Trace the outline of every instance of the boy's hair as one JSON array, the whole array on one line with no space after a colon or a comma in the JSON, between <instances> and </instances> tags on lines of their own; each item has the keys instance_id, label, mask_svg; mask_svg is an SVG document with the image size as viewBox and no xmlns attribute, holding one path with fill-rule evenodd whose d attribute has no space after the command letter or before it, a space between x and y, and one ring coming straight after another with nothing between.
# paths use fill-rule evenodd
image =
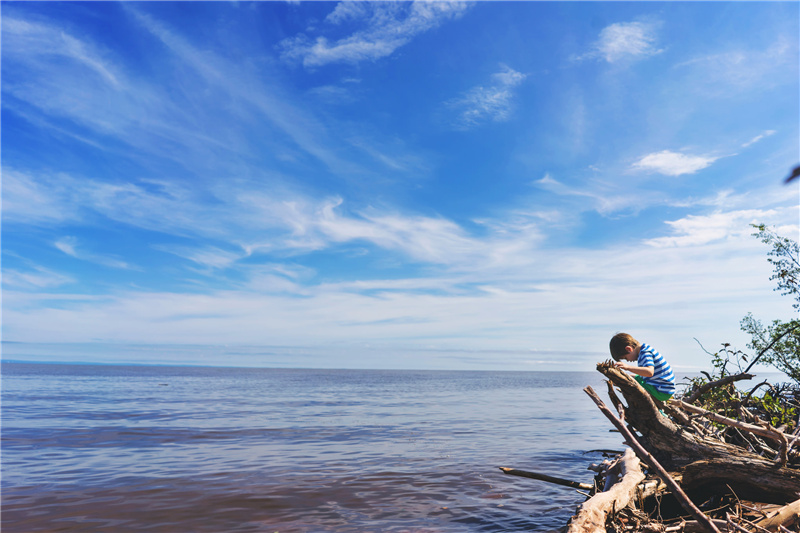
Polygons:
<instances>
[{"instance_id":1,"label":"boy's hair","mask_svg":"<svg viewBox=\"0 0 800 533\"><path fill-rule=\"evenodd\" d=\"M609 344L611 355L614 360L618 361L626 355L625 347L629 346L636 348L640 343L630 335L626 333L618 333L613 336Z\"/></svg>"}]
</instances>

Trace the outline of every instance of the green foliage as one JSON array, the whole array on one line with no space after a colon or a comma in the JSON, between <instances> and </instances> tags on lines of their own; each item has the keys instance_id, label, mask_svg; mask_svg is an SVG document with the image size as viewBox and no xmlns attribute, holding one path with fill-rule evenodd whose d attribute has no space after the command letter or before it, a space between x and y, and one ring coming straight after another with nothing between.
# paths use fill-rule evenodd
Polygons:
<instances>
[{"instance_id":1,"label":"green foliage","mask_svg":"<svg viewBox=\"0 0 800 533\"><path fill-rule=\"evenodd\" d=\"M746 422L753 422L755 417L768 422L775 427L785 425L791 430L796 427L800 408L800 389L784 384L776 386L763 382L755 386L745 385L746 381L738 381L737 384L731 383L710 388L694 401L695 405L733 419L741 419ZM690 378L684 396L688 397L705 384L733 375L744 373L743 367L747 364L749 356L740 350L733 350L729 344L724 343L719 351L713 354L708 352L712 360L712 373L702 372L703 377ZM710 424L725 433L730 433L731 429L722 424L711 422ZM767 388L761 398L755 393L762 388Z\"/></svg>"},{"instance_id":2,"label":"green foliage","mask_svg":"<svg viewBox=\"0 0 800 533\"><path fill-rule=\"evenodd\" d=\"M756 400L760 405L762 412L767 414L761 418L767 419L773 427L779 427L785 424L792 426L796 418L797 412L796 407L790 405L780 394L772 393L768 391L760 398Z\"/></svg>"},{"instance_id":3,"label":"green foliage","mask_svg":"<svg viewBox=\"0 0 800 533\"><path fill-rule=\"evenodd\" d=\"M767 421L775 427L785 425L791 429L797 427L800 410L800 354L800 318L787 321L775 320L766 327L749 312L740 323L741 329L752 337L747 347L753 351L751 356L724 343L717 353L711 354L712 373L703 372L704 377L691 378L684 396L688 396L707 383L719 380L733 374L747 373L756 362L767 364L785 373L794 381L795 385L785 384L773 386L764 381L745 393L733 384L712 387L694 401L697 405L735 419ZM800 249L797 242L779 235L765 225L752 225L757 231L753 235L772 247L768 254L768 260L773 266L773 274L770 279L776 282L777 290L794 298L793 308L800 311ZM731 434L731 430L719 424L713 424L721 431ZM760 398L755 393L763 387L767 389Z\"/></svg>"},{"instance_id":4,"label":"green foliage","mask_svg":"<svg viewBox=\"0 0 800 533\"><path fill-rule=\"evenodd\" d=\"M689 378L689 385L684 395L688 396L708 383L719 380L730 375L741 373L743 364L747 362L747 355L739 350L732 350L730 343L723 343L721 349L713 354L703 349L711 356L712 368L711 373L702 372L703 377ZM740 395L733 384L712 388L704 393L696 400L695 404L706 409L712 410L724 416L734 418L738 417L737 409L740 404ZM722 425L712 423L720 429L724 429Z\"/></svg>"},{"instance_id":5,"label":"green foliage","mask_svg":"<svg viewBox=\"0 0 800 533\"><path fill-rule=\"evenodd\" d=\"M740 324L742 330L752 336L748 346L757 354L753 362L759 361L772 366L788 375L795 383L800 383L800 320L794 319L787 322L776 320L766 327L749 313L742 320ZM762 225L752 225L758 231L752 234L773 248L768 253L768 260L773 266L773 274L770 279L776 281L776 290L780 290L782 294L792 296L795 300L793 308L800 311L800 247L797 242L779 235L772 229Z\"/></svg>"},{"instance_id":6,"label":"green foliage","mask_svg":"<svg viewBox=\"0 0 800 533\"><path fill-rule=\"evenodd\" d=\"M762 363L770 365L789 376L794 381L800 384L800 320L795 319L787 322L783 322L775 319L772 324L766 327L749 313L742 320L740 324L742 330L751 336L751 340L747 345L757 354L763 354L760 360Z\"/></svg>"},{"instance_id":7,"label":"green foliage","mask_svg":"<svg viewBox=\"0 0 800 533\"><path fill-rule=\"evenodd\" d=\"M800 247L797 242L779 235L773 230L763 224L757 225L752 226L758 230L754 235L764 243L772 246L772 250L768 253L768 262L773 265L774 273L769 280L777 280L777 290L781 290L783 295L793 295L796 301L793 305L793 309L800 310Z\"/></svg>"}]
</instances>

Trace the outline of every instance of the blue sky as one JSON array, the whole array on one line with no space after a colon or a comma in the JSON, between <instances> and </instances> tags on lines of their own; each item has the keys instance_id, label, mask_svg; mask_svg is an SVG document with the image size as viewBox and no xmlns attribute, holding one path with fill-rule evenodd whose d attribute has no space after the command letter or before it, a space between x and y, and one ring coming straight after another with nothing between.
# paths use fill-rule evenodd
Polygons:
<instances>
[{"instance_id":1,"label":"blue sky","mask_svg":"<svg viewBox=\"0 0 800 533\"><path fill-rule=\"evenodd\" d=\"M609 337L621 330L655 346L680 370L707 368L708 360L697 341L713 351L723 342L746 344L737 324L748 311L765 320L792 318L791 300L773 291L765 246L752 237L750 223L767 223L786 236L798 236L798 183L781 183L800 158L799 5L795 3L480 2L474 3L246 2L24 3L2 3L2 188L3 356L7 359L236 365L240 366L564 370L588 370L605 357Z\"/></svg>"}]
</instances>

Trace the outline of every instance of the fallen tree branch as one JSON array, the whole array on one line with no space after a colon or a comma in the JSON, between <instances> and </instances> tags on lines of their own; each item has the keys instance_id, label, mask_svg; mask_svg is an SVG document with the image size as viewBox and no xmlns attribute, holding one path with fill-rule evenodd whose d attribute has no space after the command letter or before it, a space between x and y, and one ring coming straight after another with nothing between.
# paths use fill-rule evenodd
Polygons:
<instances>
[{"instance_id":1,"label":"fallen tree branch","mask_svg":"<svg viewBox=\"0 0 800 533\"><path fill-rule=\"evenodd\" d=\"M780 443L780 450L779 461L782 467L786 465L788 457L788 440L787 435L768 425L766 428L738 421L690 404L680 400L669 400L668 403L679 407L687 411L695 414L699 414L713 421L751 433Z\"/></svg>"},{"instance_id":2,"label":"fallen tree branch","mask_svg":"<svg viewBox=\"0 0 800 533\"><path fill-rule=\"evenodd\" d=\"M730 375L703 385L696 390L688 397L683 401L690 403L692 403L698 399L704 393L714 388L723 386L741 380L751 379L755 376L747 373L742 373L740 374Z\"/></svg>"},{"instance_id":3,"label":"fallen tree branch","mask_svg":"<svg viewBox=\"0 0 800 533\"><path fill-rule=\"evenodd\" d=\"M595 485L577 482L560 478L538 473L504 467L499 467L505 474L529 478L578 489L587 490L593 490Z\"/></svg>"},{"instance_id":4,"label":"fallen tree branch","mask_svg":"<svg viewBox=\"0 0 800 533\"><path fill-rule=\"evenodd\" d=\"M684 401L672 399L668 401L669 404L677 406L691 413L701 415L713 421L749 432L769 439L781 443L788 436L773 428L766 428L738 421L694 405L689 404Z\"/></svg>"},{"instance_id":5,"label":"fallen tree branch","mask_svg":"<svg viewBox=\"0 0 800 533\"><path fill-rule=\"evenodd\" d=\"M568 526L567 533L606 533L605 525L608 514L627 506L630 501L636 494L638 485L645 477L641 469L639 460L631 449L627 449L625 453L609 468L609 473L618 470L622 477L621 481L614 483L614 475L607 476L606 486L602 492L596 494L582 504Z\"/></svg>"},{"instance_id":6,"label":"fallen tree branch","mask_svg":"<svg viewBox=\"0 0 800 533\"><path fill-rule=\"evenodd\" d=\"M683 508L709 531L716 533L721 532L710 519L695 506L678 484L652 455L645 450L626 426L609 410L591 387L586 387L584 390L597 405L601 411L623 435L627 442L636 453L639 458L653 468L670 489Z\"/></svg>"}]
</instances>

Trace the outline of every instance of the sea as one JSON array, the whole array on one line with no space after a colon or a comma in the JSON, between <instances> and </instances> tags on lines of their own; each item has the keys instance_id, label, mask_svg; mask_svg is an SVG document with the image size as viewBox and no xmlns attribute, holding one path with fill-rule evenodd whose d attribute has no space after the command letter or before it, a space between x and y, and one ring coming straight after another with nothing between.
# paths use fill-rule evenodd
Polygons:
<instances>
[{"instance_id":1,"label":"sea","mask_svg":"<svg viewBox=\"0 0 800 533\"><path fill-rule=\"evenodd\" d=\"M531 372L285 369L2 363L2 510L0 518L3 533L64 532L467 532L558 531L586 497L575 489L504 474L498 467L510 467L591 483L590 464L604 460L600 450L623 450L622 440L582 389L590 385L604 397L605 385L597 372Z\"/></svg>"}]
</instances>

